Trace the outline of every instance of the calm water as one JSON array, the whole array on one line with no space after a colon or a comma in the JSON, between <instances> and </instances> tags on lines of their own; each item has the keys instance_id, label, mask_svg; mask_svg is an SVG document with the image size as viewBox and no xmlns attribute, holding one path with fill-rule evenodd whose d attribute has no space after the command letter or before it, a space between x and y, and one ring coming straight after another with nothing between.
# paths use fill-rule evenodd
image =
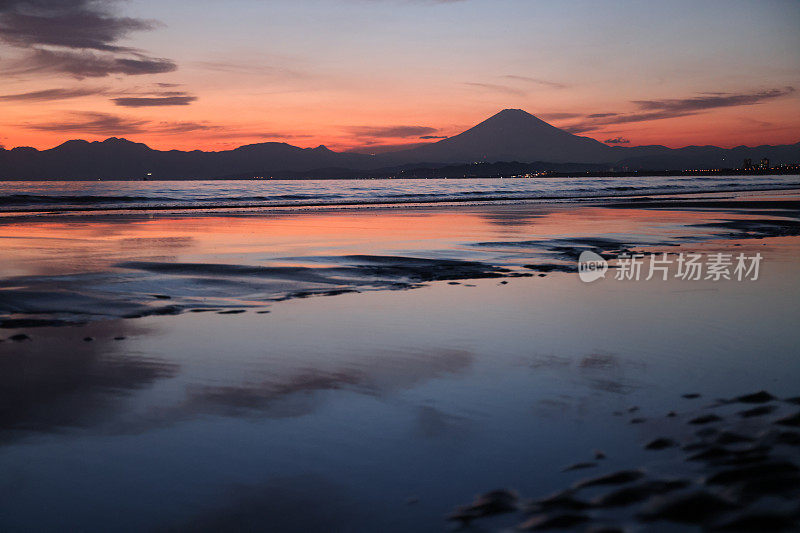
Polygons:
<instances>
[{"instance_id":1,"label":"calm water","mask_svg":"<svg viewBox=\"0 0 800 533\"><path fill-rule=\"evenodd\" d=\"M641 446L662 431L687 431L684 420L663 417L671 409L690 416L702 404L679 397L686 392L703 393L702 401L764 389L782 397L799 394L800 243L795 236L753 240L687 240L707 230L690 226L748 215L697 211L551 206L494 206L227 217L86 217L5 219L0 225L1 302L8 317L19 303L47 307L54 316L98 314L81 326L4 329L0 337L26 332L33 340L0 342L0 528L4 531L91 531L236 530L255 523L264 531L440 532L450 530L443 516L478 493L510 486L527 496L542 496L586 476L644 464L652 471L676 474ZM490 261L517 270L541 253L536 242L600 235L624 240L685 242L683 250L761 252L766 258L758 282L580 282L573 272L515 278L432 282L408 291L359 286L362 292L275 302L267 298L282 290L269 273L224 269L218 265L299 265L344 264L357 254ZM182 314L124 319L99 306L146 298L158 305L168 301L184 307ZM609 456L598 469L561 473L563 466L591 459L596 448ZM239 315L188 311L205 306L247 310ZM624 414L634 406L652 422L634 426ZM179 270L141 270L141 264L193 265ZM302 187L357 187L353 184L323 182ZM167 193L172 184L144 184ZM455 183L454 187L479 187L472 181Z\"/></svg>"},{"instance_id":2,"label":"calm water","mask_svg":"<svg viewBox=\"0 0 800 533\"><path fill-rule=\"evenodd\" d=\"M358 205L380 203L401 203L538 199L564 199L647 194L670 194L792 188L800 186L800 176L705 176L609 178L599 177L507 179L354 180L234 181L165 181L143 182L124 181L80 182L0 182L0 211L51 210L87 208L119 209L152 207L197 208L215 208L250 206Z\"/></svg>"}]
</instances>

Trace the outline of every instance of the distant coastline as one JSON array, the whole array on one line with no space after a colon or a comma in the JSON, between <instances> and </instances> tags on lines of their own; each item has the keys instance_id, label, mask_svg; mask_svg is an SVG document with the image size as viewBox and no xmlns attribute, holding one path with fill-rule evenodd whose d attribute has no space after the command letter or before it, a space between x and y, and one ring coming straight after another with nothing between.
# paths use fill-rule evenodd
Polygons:
<instances>
[{"instance_id":1,"label":"distant coastline","mask_svg":"<svg viewBox=\"0 0 800 533\"><path fill-rule=\"evenodd\" d=\"M0 150L0 180L105 180L136 179L148 180L276 178L280 179L428 178L507 177L528 175L568 177L572 175L597 176L685 175L690 172L733 174L740 171L780 173L797 172L800 167L800 143L789 145L723 148L712 146L689 146L674 149L659 145L621 147L608 145L591 138L574 135L521 110L506 109L460 134L414 148L379 154L336 152L325 147L303 148L280 142L266 142L218 152L167 150L155 150L144 144L114 137L101 141L72 140L47 150L24 147Z\"/></svg>"},{"instance_id":2,"label":"distant coastline","mask_svg":"<svg viewBox=\"0 0 800 533\"><path fill-rule=\"evenodd\" d=\"M339 180L411 179L416 180L441 179L501 179L516 178L537 179L544 178L601 177L605 178L703 176L753 176L800 175L800 163L766 168L731 168L676 170L657 170L653 169L633 170L580 170L580 167L600 165L582 165L535 163L498 162L496 163L485 163L397 169L389 169L381 171L357 171L341 169L320 169L307 172L286 172L268 176L257 175L256 173L212 178L202 177L116 177L107 179L101 178L72 178L68 181L209 181L237 181L242 180L265 181ZM0 178L0 182L37 181L64 181L59 178ZM579 167L574 170L547 170L559 167Z\"/></svg>"}]
</instances>

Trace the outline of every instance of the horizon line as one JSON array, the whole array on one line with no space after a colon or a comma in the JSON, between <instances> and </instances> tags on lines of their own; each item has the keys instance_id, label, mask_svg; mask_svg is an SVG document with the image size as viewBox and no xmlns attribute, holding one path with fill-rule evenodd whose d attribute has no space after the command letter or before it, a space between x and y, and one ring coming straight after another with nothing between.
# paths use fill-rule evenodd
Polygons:
<instances>
[{"instance_id":1,"label":"horizon line","mask_svg":"<svg viewBox=\"0 0 800 533\"><path fill-rule=\"evenodd\" d=\"M145 142L136 141L122 136L112 135L102 140L96 140L90 141L83 138L68 139L49 148L37 148L32 146L22 145L8 148L0 144L0 150L9 151L20 149L31 149L41 152L55 149L71 142L84 142L88 144L101 144L111 140L121 140L135 144L140 144L151 150L162 152L178 151L187 153L197 151L208 153L215 153L233 151L249 146L255 146L267 144L280 144L303 150L314 150L322 148L337 154L353 154L376 157L381 155L395 153L423 146L432 146L444 141L455 137L493 118L510 111L523 113L552 127L576 137L592 139L610 148L661 147L675 150L687 148L719 148L723 149L771 147L780 146L792 146L796 144L800 144L800 140L794 143L782 144L762 144L754 145L738 144L727 148L723 146L710 144L702 145L686 145L674 148L661 144L629 144L622 146L598 140L588 136L575 134L553 125L541 118L520 108L504 108L496 113L470 127L456 134L428 143L408 143L404 145L397 145L397 150L390 150L377 153L370 153L359 149L338 151L331 149L324 143L314 146L299 146L285 141L271 140L244 144L231 148L220 150L209 150L197 148L187 149L168 148L166 149L154 148Z\"/></svg>"}]
</instances>

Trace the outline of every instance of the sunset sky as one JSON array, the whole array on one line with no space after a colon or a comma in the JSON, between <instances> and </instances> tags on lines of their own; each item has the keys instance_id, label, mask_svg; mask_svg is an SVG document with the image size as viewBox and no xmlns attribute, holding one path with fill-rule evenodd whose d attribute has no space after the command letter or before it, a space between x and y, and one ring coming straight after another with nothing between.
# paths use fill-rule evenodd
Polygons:
<instances>
[{"instance_id":1,"label":"sunset sky","mask_svg":"<svg viewBox=\"0 0 800 533\"><path fill-rule=\"evenodd\" d=\"M797 143L800 139L800 4L797 0L705 1L387 0L166 0L93 1L89 0L1 0L0 11L0 145L50 148L70 139L100 140L110 136L125 137L158 148L221 150L255 142L278 141L305 147L323 144L334 150L380 151L392 146L428 142L458 133L504 108L520 108L571 132L622 145L661 144L673 147L704 143L724 146Z\"/></svg>"}]
</instances>

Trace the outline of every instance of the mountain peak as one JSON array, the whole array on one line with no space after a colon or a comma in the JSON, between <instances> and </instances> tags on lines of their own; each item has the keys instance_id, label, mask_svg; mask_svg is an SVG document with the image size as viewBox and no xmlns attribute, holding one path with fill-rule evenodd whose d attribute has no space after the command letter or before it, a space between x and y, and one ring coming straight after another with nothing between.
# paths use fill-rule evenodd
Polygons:
<instances>
[{"instance_id":1,"label":"mountain peak","mask_svg":"<svg viewBox=\"0 0 800 533\"><path fill-rule=\"evenodd\" d=\"M452 162L475 161L518 161L579 162L608 161L612 149L596 140L577 136L553 126L522 109L504 109L477 125L461 133L438 142L411 150L413 157L423 161Z\"/></svg>"},{"instance_id":2,"label":"mountain peak","mask_svg":"<svg viewBox=\"0 0 800 533\"><path fill-rule=\"evenodd\" d=\"M129 140L124 138L110 137L102 141L95 141L90 144L97 147L101 150L108 152L118 151L121 153L140 153L152 150L146 144Z\"/></svg>"},{"instance_id":3,"label":"mountain peak","mask_svg":"<svg viewBox=\"0 0 800 533\"><path fill-rule=\"evenodd\" d=\"M508 116L534 116L529 113L521 109L510 108L506 108L494 115L495 117Z\"/></svg>"},{"instance_id":4,"label":"mountain peak","mask_svg":"<svg viewBox=\"0 0 800 533\"><path fill-rule=\"evenodd\" d=\"M68 148L82 147L91 144L87 141L82 139L73 139L64 142L56 147L54 148L59 148L63 149Z\"/></svg>"},{"instance_id":5,"label":"mountain peak","mask_svg":"<svg viewBox=\"0 0 800 533\"><path fill-rule=\"evenodd\" d=\"M535 124L540 127L545 126L556 129L555 127L522 109L507 108L502 110L484 121L483 123L507 123L526 124L530 125Z\"/></svg>"},{"instance_id":6,"label":"mountain peak","mask_svg":"<svg viewBox=\"0 0 800 533\"><path fill-rule=\"evenodd\" d=\"M132 141L127 140L127 139L115 137L110 137L101 142L104 144L126 144L128 143L133 144Z\"/></svg>"}]
</instances>

